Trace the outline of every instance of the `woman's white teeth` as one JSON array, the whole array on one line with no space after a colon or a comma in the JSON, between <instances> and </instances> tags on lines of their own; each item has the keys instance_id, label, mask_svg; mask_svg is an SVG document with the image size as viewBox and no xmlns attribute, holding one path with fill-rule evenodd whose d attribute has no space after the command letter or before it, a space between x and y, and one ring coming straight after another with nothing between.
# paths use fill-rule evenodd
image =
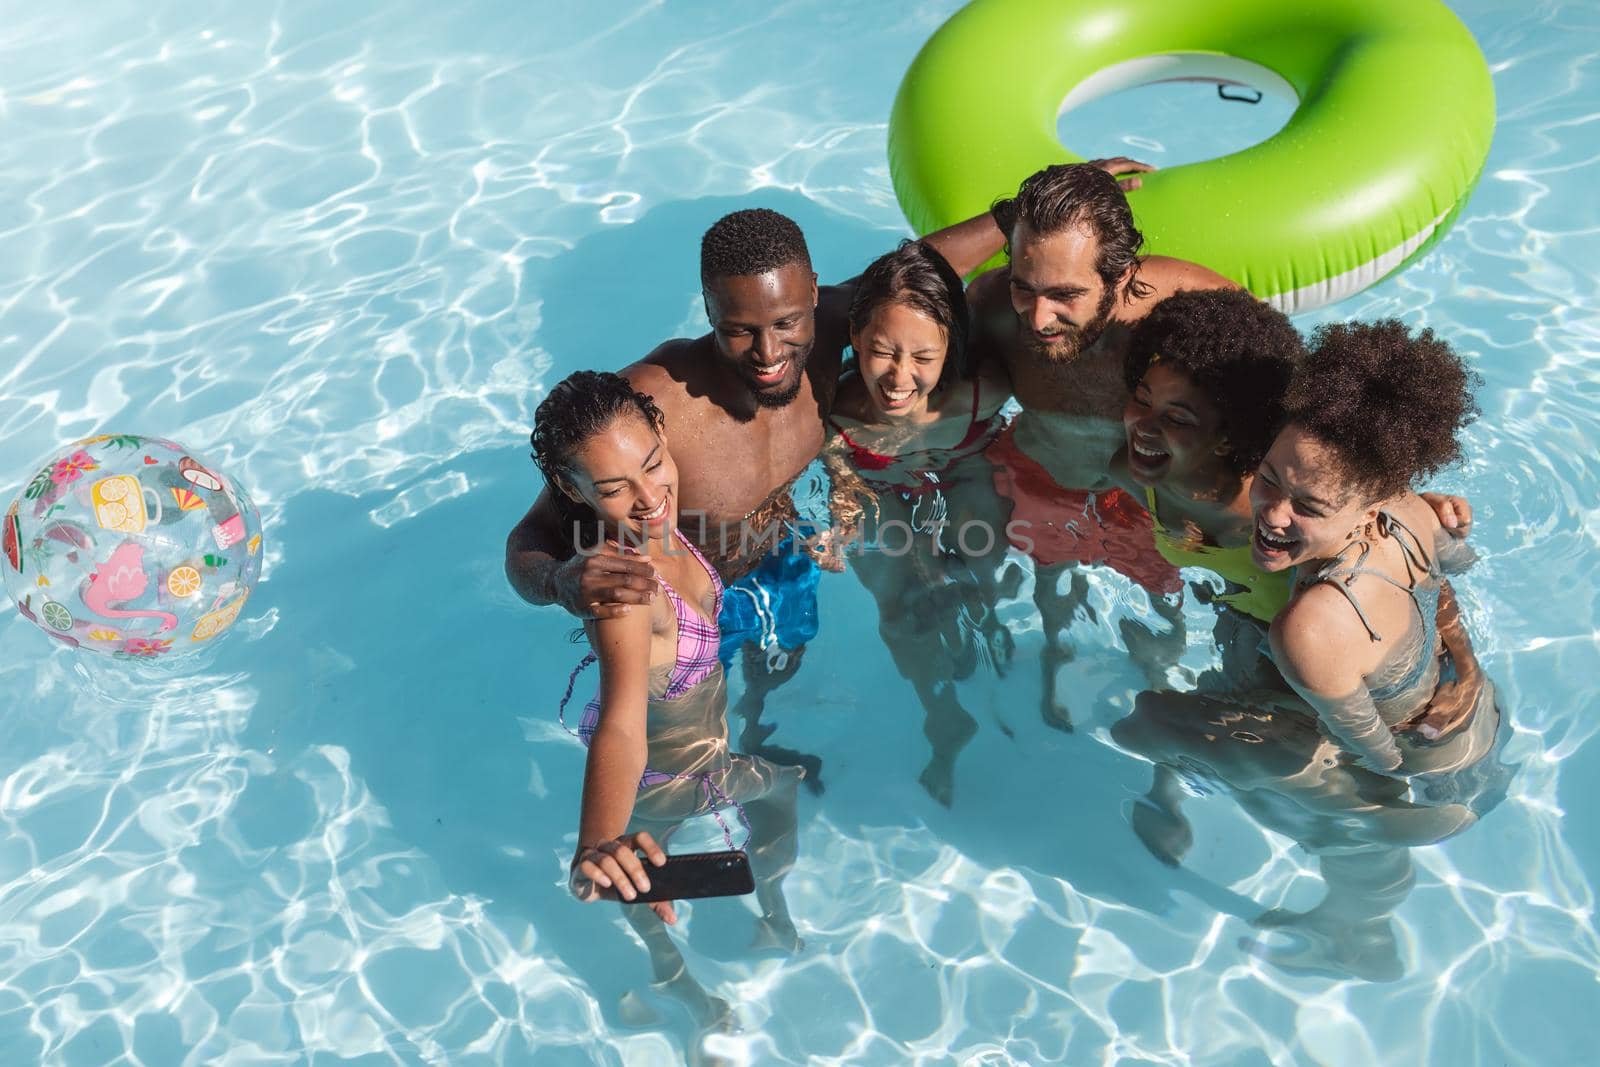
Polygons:
<instances>
[{"instance_id":1,"label":"woman's white teeth","mask_svg":"<svg viewBox=\"0 0 1600 1067\"><path fill-rule=\"evenodd\" d=\"M908 388L900 390L893 390L886 387L880 387L881 394L892 402L898 403L910 398L915 392L915 388Z\"/></svg>"},{"instance_id":2,"label":"woman's white teeth","mask_svg":"<svg viewBox=\"0 0 1600 1067\"><path fill-rule=\"evenodd\" d=\"M1139 443L1138 441L1133 441L1133 449L1138 455L1149 458L1157 458L1164 459L1168 457L1168 453L1152 449Z\"/></svg>"},{"instance_id":3,"label":"woman's white teeth","mask_svg":"<svg viewBox=\"0 0 1600 1067\"><path fill-rule=\"evenodd\" d=\"M667 497L664 495L660 503L649 512L638 516L641 520L650 521L662 517L665 513L667 505Z\"/></svg>"},{"instance_id":4,"label":"woman's white teeth","mask_svg":"<svg viewBox=\"0 0 1600 1067\"><path fill-rule=\"evenodd\" d=\"M1295 540L1291 538L1280 537L1269 532L1258 523L1256 530L1257 538L1265 548L1276 550L1286 550L1294 545Z\"/></svg>"}]
</instances>

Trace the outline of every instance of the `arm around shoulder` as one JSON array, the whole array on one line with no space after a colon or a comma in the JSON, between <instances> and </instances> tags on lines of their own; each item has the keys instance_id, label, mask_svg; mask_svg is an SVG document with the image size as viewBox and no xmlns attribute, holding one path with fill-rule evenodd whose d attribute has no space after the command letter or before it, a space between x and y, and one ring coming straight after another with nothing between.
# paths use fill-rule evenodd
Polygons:
<instances>
[{"instance_id":1,"label":"arm around shoulder","mask_svg":"<svg viewBox=\"0 0 1600 1067\"><path fill-rule=\"evenodd\" d=\"M607 618L627 615L634 605L652 604L656 589L654 569L646 559L625 555L608 542L577 553L560 527L561 521L547 488L507 538L505 569L509 583L522 598L537 606L556 604L578 618Z\"/></svg>"},{"instance_id":2,"label":"arm around shoulder","mask_svg":"<svg viewBox=\"0 0 1600 1067\"><path fill-rule=\"evenodd\" d=\"M940 253L960 276L966 277L1004 249L1006 239L990 212L986 212L924 236L922 241Z\"/></svg>"},{"instance_id":3,"label":"arm around shoulder","mask_svg":"<svg viewBox=\"0 0 1600 1067\"><path fill-rule=\"evenodd\" d=\"M547 487L521 520L510 531L506 544L505 570L508 581L516 593L531 604L542 606L561 601L558 573L563 563L573 555L571 548L561 535L559 517Z\"/></svg>"}]
</instances>

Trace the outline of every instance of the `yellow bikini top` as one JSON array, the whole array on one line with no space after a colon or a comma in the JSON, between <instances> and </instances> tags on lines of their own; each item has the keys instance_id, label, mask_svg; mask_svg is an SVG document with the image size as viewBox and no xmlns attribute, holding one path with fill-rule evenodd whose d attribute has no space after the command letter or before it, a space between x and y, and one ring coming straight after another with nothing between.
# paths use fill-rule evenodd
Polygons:
<instances>
[{"instance_id":1,"label":"yellow bikini top","mask_svg":"<svg viewBox=\"0 0 1600 1067\"><path fill-rule=\"evenodd\" d=\"M1253 563L1249 545L1227 548L1204 544L1196 538L1175 534L1162 523L1157 510L1155 493L1151 487L1145 487L1146 506L1153 520L1155 541L1159 554L1175 567L1196 567L1212 571L1237 588L1215 598L1237 610L1268 623L1288 603L1292 593L1292 580L1289 572L1270 573L1262 571Z\"/></svg>"}]
</instances>

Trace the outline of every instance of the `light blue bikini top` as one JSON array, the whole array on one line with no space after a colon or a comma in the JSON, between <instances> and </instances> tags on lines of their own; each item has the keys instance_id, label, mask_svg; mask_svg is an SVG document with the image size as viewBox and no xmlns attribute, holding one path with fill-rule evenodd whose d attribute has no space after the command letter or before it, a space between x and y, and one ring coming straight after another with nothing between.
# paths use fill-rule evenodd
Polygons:
<instances>
[{"instance_id":1,"label":"light blue bikini top","mask_svg":"<svg viewBox=\"0 0 1600 1067\"><path fill-rule=\"evenodd\" d=\"M1381 510L1377 516L1379 535L1393 537L1400 547L1407 574L1407 583L1402 583L1377 570L1364 566L1373 548L1367 540L1356 541L1311 576L1310 584L1324 583L1339 591L1353 607L1373 642L1384 640L1373 627L1350 586L1356 578L1365 575L1381 580L1407 593L1419 614L1422 627L1420 639L1413 647L1395 650L1393 661L1387 659L1367 680L1372 702L1380 705L1410 690L1420 682L1433 664L1436 656L1438 607L1444 576L1432 555L1425 551L1419 537L1390 512ZM1348 558L1353 550L1356 556L1352 563Z\"/></svg>"}]
</instances>

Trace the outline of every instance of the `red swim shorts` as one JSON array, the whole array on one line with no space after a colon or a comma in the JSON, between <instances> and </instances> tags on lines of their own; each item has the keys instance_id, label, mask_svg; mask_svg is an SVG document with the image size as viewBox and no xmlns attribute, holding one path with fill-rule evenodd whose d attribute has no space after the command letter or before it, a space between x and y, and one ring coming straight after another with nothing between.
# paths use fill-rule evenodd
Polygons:
<instances>
[{"instance_id":1,"label":"red swim shorts","mask_svg":"<svg viewBox=\"0 0 1600 1067\"><path fill-rule=\"evenodd\" d=\"M1182 590L1180 573L1156 550L1152 519L1144 507L1122 489L1096 490L1068 489L1057 484L1045 468L1015 445L1012 426L1008 426L985 451L995 466L994 483L998 494L1014 502L1007 533L1011 544L1043 566L1072 562L1105 565L1123 574L1153 594L1170 595Z\"/></svg>"}]
</instances>

